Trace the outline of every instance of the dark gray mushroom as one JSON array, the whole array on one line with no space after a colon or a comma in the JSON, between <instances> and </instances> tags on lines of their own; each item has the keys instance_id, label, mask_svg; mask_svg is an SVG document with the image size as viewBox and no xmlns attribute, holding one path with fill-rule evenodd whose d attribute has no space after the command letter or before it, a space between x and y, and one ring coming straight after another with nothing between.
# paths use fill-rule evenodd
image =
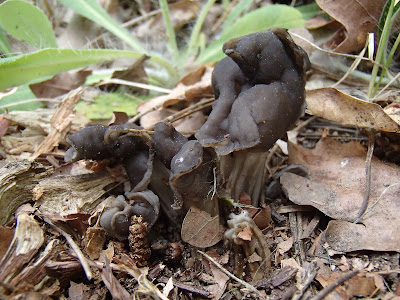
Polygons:
<instances>
[{"instance_id":1,"label":"dark gray mushroom","mask_svg":"<svg viewBox=\"0 0 400 300\"><path fill-rule=\"evenodd\" d=\"M129 232L129 227L131 223L131 218L135 213L132 206L128 204L123 195L118 195L113 202L110 208L107 209L101 216L100 220L100 224L106 231L109 236L116 238L121 241L127 240Z\"/></svg>"},{"instance_id":2,"label":"dark gray mushroom","mask_svg":"<svg viewBox=\"0 0 400 300\"><path fill-rule=\"evenodd\" d=\"M216 198L214 189L215 161L212 153L203 148L198 141L193 140L185 143L177 154L171 159L171 175L169 180L171 189L174 193L175 199L174 207L178 209L182 207L186 212L192 205L213 215L218 214L218 202Z\"/></svg>"},{"instance_id":3,"label":"dark gray mushroom","mask_svg":"<svg viewBox=\"0 0 400 300\"><path fill-rule=\"evenodd\" d=\"M160 122L155 125L153 138L156 155L164 164L168 168L170 168L171 161L174 156L188 140L185 136L180 133L173 127L171 123Z\"/></svg>"},{"instance_id":4,"label":"dark gray mushroom","mask_svg":"<svg viewBox=\"0 0 400 300\"><path fill-rule=\"evenodd\" d=\"M131 217L135 215L138 216L142 216L144 220L148 223L148 228L150 229L158 219L160 211L160 205L158 197L151 191L148 190L143 192L131 192L126 194L126 197L131 200L129 204L123 195L117 196L109 208L103 212L100 218L100 224L106 231L109 236L116 238L121 241L127 240L129 233L129 227L131 224Z\"/></svg>"},{"instance_id":5,"label":"dark gray mushroom","mask_svg":"<svg viewBox=\"0 0 400 300\"><path fill-rule=\"evenodd\" d=\"M104 143L104 136L106 129L108 128L104 126L95 125L91 126L88 126L77 132L69 135L66 137L67 142L71 144L71 146L66 152L64 158L65 162L74 162L83 159L96 159L98 160L106 158L110 156L110 154L107 147Z\"/></svg>"},{"instance_id":6,"label":"dark gray mushroom","mask_svg":"<svg viewBox=\"0 0 400 300\"><path fill-rule=\"evenodd\" d=\"M160 202L158 197L150 190L148 190L141 192L129 192L124 195L131 200L131 203L134 214L138 216L142 216L144 220L148 223L148 228L150 229L158 219L160 212Z\"/></svg>"},{"instance_id":7,"label":"dark gray mushroom","mask_svg":"<svg viewBox=\"0 0 400 300\"><path fill-rule=\"evenodd\" d=\"M268 31L259 32L231 40L224 44L223 50L229 57L222 60L217 64L213 73L213 88L216 98L212 111L207 121L195 136L204 147L213 147L221 157L222 172L227 180L227 189L234 199L238 199L241 192L246 192L251 196L253 205L257 206L264 181L264 165L268 151L277 139L281 138L295 123L304 112L305 86L305 73L309 65L308 58L305 52L295 44L285 29L275 28Z\"/></svg>"}]
</instances>

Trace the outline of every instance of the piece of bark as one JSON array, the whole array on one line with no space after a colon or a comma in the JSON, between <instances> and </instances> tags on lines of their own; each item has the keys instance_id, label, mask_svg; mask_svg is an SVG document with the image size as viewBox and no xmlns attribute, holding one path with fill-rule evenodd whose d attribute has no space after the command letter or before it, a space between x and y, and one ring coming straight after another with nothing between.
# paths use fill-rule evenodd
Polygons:
<instances>
[{"instance_id":1,"label":"piece of bark","mask_svg":"<svg viewBox=\"0 0 400 300\"><path fill-rule=\"evenodd\" d=\"M13 162L9 163L0 169L0 224L3 225L9 221L10 221L15 210L23 204L33 200L33 195L32 190L38 183L40 179L49 176L53 173L53 167L46 167L41 164L25 160L23 161Z\"/></svg>"},{"instance_id":2,"label":"piece of bark","mask_svg":"<svg viewBox=\"0 0 400 300\"><path fill-rule=\"evenodd\" d=\"M6 253L0 262L0 281L4 284L9 284L12 279L20 272L23 266L30 262L44 242L44 233L41 227L33 217L22 211L17 217L17 225L13 239Z\"/></svg>"},{"instance_id":3,"label":"piece of bark","mask_svg":"<svg viewBox=\"0 0 400 300\"><path fill-rule=\"evenodd\" d=\"M72 121L74 117L73 110L75 106L80 99L83 92L83 88L78 88L78 89L71 91L60 104L56 111L51 120L51 128L50 132L32 156L33 158L37 158L41 154L50 152L54 147L58 146L59 142L65 137L71 125Z\"/></svg>"},{"instance_id":4,"label":"piece of bark","mask_svg":"<svg viewBox=\"0 0 400 300\"><path fill-rule=\"evenodd\" d=\"M35 206L39 207L40 212L48 216L53 220L68 219L68 216L85 213L90 213L98 204L103 198L106 192L105 187L117 181L107 173L90 173L92 174L74 175L64 175L43 179L33 190L36 202Z\"/></svg>"}]
</instances>

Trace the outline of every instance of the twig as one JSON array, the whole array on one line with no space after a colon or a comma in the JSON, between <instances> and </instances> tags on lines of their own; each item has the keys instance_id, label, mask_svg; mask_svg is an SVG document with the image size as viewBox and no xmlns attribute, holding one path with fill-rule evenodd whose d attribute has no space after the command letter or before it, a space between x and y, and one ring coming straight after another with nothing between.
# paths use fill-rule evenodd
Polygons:
<instances>
[{"instance_id":1,"label":"twig","mask_svg":"<svg viewBox=\"0 0 400 300\"><path fill-rule=\"evenodd\" d=\"M76 254L78 259L80 262L88 280L91 280L93 276L88 261L82 252L79 247L75 242L70 235L60 228L55 225L51 220L45 217L41 216L41 218L55 229L61 234L62 234Z\"/></svg>"},{"instance_id":2,"label":"twig","mask_svg":"<svg viewBox=\"0 0 400 300\"><path fill-rule=\"evenodd\" d=\"M354 276L360 272L360 270L357 270L357 269L347 273L334 282L325 287L324 289L311 299L312 300L321 300L323 299L337 287L341 285L346 281L350 279Z\"/></svg>"},{"instance_id":3,"label":"twig","mask_svg":"<svg viewBox=\"0 0 400 300\"><path fill-rule=\"evenodd\" d=\"M228 271L211 257L205 253L199 250L197 252L201 254L205 257L211 262L219 269L228 276L232 278L233 279L258 295L260 299L264 299L265 300L265 297L252 285L242 280L234 275Z\"/></svg>"},{"instance_id":4,"label":"twig","mask_svg":"<svg viewBox=\"0 0 400 300\"><path fill-rule=\"evenodd\" d=\"M170 116L169 116L162 121L164 122L168 122L172 123L180 119L190 115L207 107L211 106L214 100L214 98L210 98L212 99L206 99L199 102L177 112Z\"/></svg>"},{"instance_id":5,"label":"twig","mask_svg":"<svg viewBox=\"0 0 400 300\"><path fill-rule=\"evenodd\" d=\"M142 83L129 81L121 79L115 78L111 78L113 79L104 80L97 84L97 86L105 85L110 84L116 84L128 86L135 87L147 90L151 90L164 93L167 94L171 93L171 89L166 89L161 87Z\"/></svg>"},{"instance_id":6,"label":"twig","mask_svg":"<svg viewBox=\"0 0 400 300\"><path fill-rule=\"evenodd\" d=\"M366 181L364 197L362 204L357 214L356 221L355 219L354 223L358 223L361 222L361 218L367 209L369 201L370 194L371 176L371 163L374 147L375 139L375 135L373 130L369 129L367 131L369 139L368 148L368 150L365 163L366 163L365 171L366 177Z\"/></svg>"},{"instance_id":7,"label":"twig","mask_svg":"<svg viewBox=\"0 0 400 300\"><path fill-rule=\"evenodd\" d=\"M210 292L204 290L194 286L186 284L177 280L173 279L173 285L178 288L193 293L197 294L204 297L210 297ZM162 277L157 279L158 281L166 284L168 280L168 278L166 277Z\"/></svg>"},{"instance_id":8,"label":"twig","mask_svg":"<svg viewBox=\"0 0 400 300\"><path fill-rule=\"evenodd\" d=\"M316 263L314 262L311 263L309 271L307 271L307 278L300 291L297 295L292 298L292 300L298 300L302 299L306 291L309 287L313 281L317 273L318 268L316 267Z\"/></svg>"}]
</instances>

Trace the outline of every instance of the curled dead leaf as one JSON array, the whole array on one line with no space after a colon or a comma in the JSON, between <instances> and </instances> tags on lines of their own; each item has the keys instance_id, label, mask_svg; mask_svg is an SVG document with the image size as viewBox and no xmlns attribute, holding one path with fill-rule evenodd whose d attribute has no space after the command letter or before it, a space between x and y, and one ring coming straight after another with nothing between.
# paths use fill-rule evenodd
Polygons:
<instances>
[{"instance_id":1,"label":"curled dead leaf","mask_svg":"<svg viewBox=\"0 0 400 300\"><path fill-rule=\"evenodd\" d=\"M345 28L341 28L326 42L325 46L338 52L349 53L359 52L364 47L367 34L376 31L382 9L386 1L384 0L369 0L359 1L337 0L316 0L317 4L328 14L342 24Z\"/></svg>"},{"instance_id":2,"label":"curled dead leaf","mask_svg":"<svg viewBox=\"0 0 400 300\"><path fill-rule=\"evenodd\" d=\"M220 241L223 237L224 227L219 224L219 216L217 215L213 217L210 214L195 207L191 207L185 217L182 226L181 232L182 240L196 247L203 248L209 247L214 245Z\"/></svg>"},{"instance_id":3,"label":"curled dead leaf","mask_svg":"<svg viewBox=\"0 0 400 300\"><path fill-rule=\"evenodd\" d=\"M313 115L346 125L350 125L365 128L370 128L382 131L400 133L400 127L378 104L367 102L344 93L334 88L323 88L307 91L307 98L306 96L307 107Z\"/></svg>"}]
</instances>

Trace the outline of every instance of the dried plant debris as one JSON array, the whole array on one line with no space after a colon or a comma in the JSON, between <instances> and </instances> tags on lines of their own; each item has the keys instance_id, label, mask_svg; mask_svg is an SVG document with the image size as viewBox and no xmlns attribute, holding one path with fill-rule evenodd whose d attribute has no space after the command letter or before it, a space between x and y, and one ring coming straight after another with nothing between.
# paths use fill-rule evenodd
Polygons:
<instances>
[{"instance_id":1,"label":"dried plant debris","mask_svg":"<svg viewBox=\"0 0 400 300\"><path fill-rule=\"evenodd\" d=\"M3 225L12 219L12 217L17 208L23 204L34 200L34 195L32 191L37 185L41 179L50 176L53 172L53 167L46 167L41 164L25 160L23 161L17 161L9 163L0 169L0 209L1 213L0 218L0 224Z\"/></svg>"},{"instance_id":2,"label":"dried plant debris","mask_svg":"<svg viewBox=\"0 0 400 300\"><path fill-rule=\"evenodd\" d=\"M105 195L107 191L106 187L110 188L114 185L118 184L117 180L109 174L105 173L94 173L79 175L61 175L42 179L33 189L35 204L41 213L46 215L52 219L68 219L69 216L81 213L86 214L92 213L98 204L105 199Z\"/></svg>"},{"instance_id":3,"label":"dried plant debris","mask_svg":"<svg viewBox=\"0 0 400 300\"><path fill-rule=\"evenodd\" d=\"M372 173L371 186L366 186L365 171L365 164L366 150L358 142L351 142L345 144L326 138L321 140L312 151L290 143L290 158L291 162L304 165L309 169L309 179L290 173L282 174L281 181L284 190L290 200L297 204L314 206L325 214L335 219L329 223L326 233L326 238L329 245L333 250L346 252L366 249L382 251L400 251L400 243L398 231L400 220L394 208L399 205L400 179L400 168L395 165L382 162L375 158L372 159L371 167ZM365 189L369 189L369 205L367 211L362 217L361 224L354 224L365 196Z\"/></svg>"}]
</instances>

